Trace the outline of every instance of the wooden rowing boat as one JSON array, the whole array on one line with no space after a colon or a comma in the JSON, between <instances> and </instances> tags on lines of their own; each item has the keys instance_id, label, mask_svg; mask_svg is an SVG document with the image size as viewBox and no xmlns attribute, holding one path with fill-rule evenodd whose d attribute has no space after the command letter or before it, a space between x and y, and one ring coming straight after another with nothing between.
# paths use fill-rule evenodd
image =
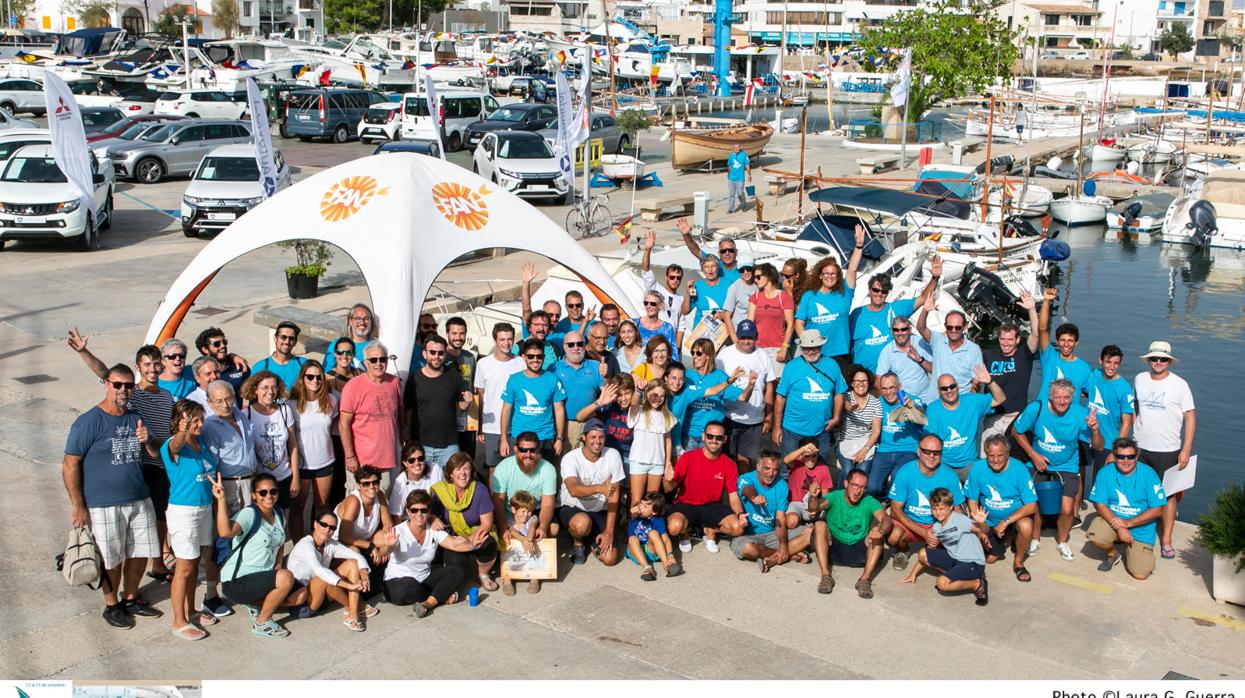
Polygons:
<instances>
[{"instance_id":1,"label":"wooden rowing boat","mask_svg":"<svg viewBox=\"0 0 1245 698\"><path fill-rule=\"evenodd\" d=\"M725 161L732 152L735 145L739 145L742 151L753 157L760 153L773 135L773 128L767 124L760 123L716 129L685 129L672 131L672 166L678 170L690 169L712 162Z\"/></svg>"}]
</instances>

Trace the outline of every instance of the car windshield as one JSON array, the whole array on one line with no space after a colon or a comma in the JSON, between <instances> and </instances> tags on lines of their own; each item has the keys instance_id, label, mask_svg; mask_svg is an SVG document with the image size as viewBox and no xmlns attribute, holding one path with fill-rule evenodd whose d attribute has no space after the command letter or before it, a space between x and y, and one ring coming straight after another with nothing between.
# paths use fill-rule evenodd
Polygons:
<instances>
[{"instance_id":1,"label":"car windshield","mask_svg":"<svg viewBox=\"0 0 1245 698\"><path fill-rule=\"evenodd\" d=\"M89 128L109 125L116 121L118 117L115 112L108 111L88 112L84 111L81 115L84 126Z\"/></svg>"},{"instance_id":2,"label":"car windshield","mask_svg":"<svg viewBox=\"0 0 1245 698\"><path fill-rule=\"evenodd\" d=\"M509 122L522 122L527 112L528 111L503 107L492 112L488 117L489 120Z\"/></svg>"},{"instance_id":3,"label":"car windshield","mask_svg":"<svg viewBox=\"0 0 1245 698\"><path fill-rule=\"evenodd\" d=\"M215 181L232 181L236 182L249 181L258 181L260 175L256 159L252 157L206 157L195 176L196 180Z\"/></svg>"},{"instance_id":4,"label":"car windshield","mask_svg":"<svg viewBox=\"0 0 1245 698\"><path fill-rule=\"evenodd\" d=\"M553 153L547 142L542 139L506 139L501 141L499 154L503 158L520 159L541 158L553 158Z\"/></svg>"},{"instance_id":5,"label":"car windshield","mask_svg":"<svg viewBox=\"0 0 1245 698\"><path fill-rule=\"evenodd\" d=\"M162 125L140 135L137 139L149 142L162 142L168 139L172 133L177 129L172 125Z\"/></svg>"},{"instance_id":6,"label":"car windshield","mask_svg":"<svg viewBox=\"0 0 1245 698\"><path fill-rule=\"evenodd\" d=\"M128 140L134 140L140 137L140 135L150 130L159 129L161 125L148 122L134 123L124 127L125 128L113 137Z\"/></svg>"},{"instance_id":7,"label":"car windshield","mask_svg":"<svg viewBox=\"0 0 1245 698\"><path fill-rule=\"evenodd\" d=\"M57 166L53 158L49 157L19 157L10 160L0 178L4 181L34 183L63 183L67 181L65 176Z\"/></svg>"}]
</instances>

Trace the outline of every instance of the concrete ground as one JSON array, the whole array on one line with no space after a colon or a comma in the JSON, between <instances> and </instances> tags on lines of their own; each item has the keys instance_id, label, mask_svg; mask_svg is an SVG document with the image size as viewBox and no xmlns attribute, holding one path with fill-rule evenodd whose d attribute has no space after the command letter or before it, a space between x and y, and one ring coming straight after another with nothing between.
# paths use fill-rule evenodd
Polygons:
<instances>
[{"instance_id":1,"label":"concrete ground","mask_svg":"<svg viewBox=\"0 0 1245 698\"><path fill-rule=\"evenodd\" d=\"M340 626L338 611L289 624L288 640L257 639L235 615L213 629L213 637L192 646L170 637L168 619L142 620L133 631L112 630L101 619L98 593L67 587L52 566L66 535L69 512L58 469L67 428L76 415L99 400L101 388L62 341L71 326L89 335L91 348L108 362L131 361L157 303L176 275L206 242L184 238L175 220L163 211L177 208L185 180L148 186L124 185L118 189L116 223L97 252L75 253L50 244L11 244L0 256L0 487L12 520L0 542L0 573L5 601L0 607L0 675L25 678L161 679L286 678L410 678L409 656L427 678L1161 678L1168 670L1199 678L1240 678L1245 612L1210 599L1210 558L1192 542L1192 527L1179 527L1176 561L1161 561L1152 580L1136 583L1119 568L1108 575L1096 572L1097 554L1085 554L1083 533L1074 532L1075 562L1059 561L1050 538L1029 565L1035 582L1019 584L1005 565L991 568L991 605L980 610L967 597L941 597L924 576L916 587L901 586L889 566L876 577L874 600L859 600L851 589L857 573L842 569L833 595L816 595L816 567L789 565L763 576L725 551L715 556L698 547L685 558L687 576L644 584L630 562L605 570L594 562L574 570L564 559L559 579L536 596L487 594L478 609L463 605L439 610L425 620L386 604L361 637ZM255 360L267 352L267 331L251 322L255 309L288 304L281 274L290 253L267 248L225 267L188 316L180 336L187 341L210 323L225 328L234 351ZM504 290L516 284L525 255L513 255L448 269L440 280L458 290ZM300 180L323 168L370 153L371 146L278 142ZM348 259L336 258L320 298L295 304L337 314L368 295ZM654 133L645 144L669 192L724 191L723 175L674 175L664 163ZM849 174L858 155L810 138L807 168L829 175ZM798 163L798 136L778 136L761 164ZM765 198L767 218L795 212L794 197ZM435 647L472 648L452 661L419 661ZM722 217L720 199L714 206L714 225L747 224L753 212ZM167 613L167 586L149 582L143 593ZM592 251L618 250L617 237L607 236L585 242ZM627 210L630 191L609 197L616 215ZM676 242L669 222L657 225L664 243ZM564 219L565 207L544 207L555 222Z\"/></svg>"}]
</instances>

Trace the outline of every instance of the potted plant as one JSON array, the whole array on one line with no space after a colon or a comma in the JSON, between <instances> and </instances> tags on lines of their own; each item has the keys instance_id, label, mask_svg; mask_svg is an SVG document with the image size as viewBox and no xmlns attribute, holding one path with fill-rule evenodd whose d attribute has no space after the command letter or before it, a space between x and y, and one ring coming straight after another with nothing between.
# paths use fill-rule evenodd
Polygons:
<instances>
[{"instance_id":1,"label":"potted plant","mask_svg":"<svg viewBox=\"0 0 1245 698\"><path fill-rule=\"evenodd\" d=\"M641 131L648 131L651 126L651 121L642 111L635 109L626 109L621 111L616 120L617 128L627 137L628 141L634 148L634 156L638 159L640 155L640 145L637 138L637 133Z\"/></svg>"},{"instance_id":2,"label":"potted plant","mask_svg":"<svg viewBox=\"0 0 1245 698\"><path fill-rule=\"evenodd\" d=\"M304 299L313 298L318 295L318 281L326 272L333 255L333 249L328 243L314 240L301 239L278 243L278 245L286 249L293 249L296 257L296 264L285 268L289 298Z\"/></svg>"},{"instance_id":3,"label":"potted plant","mask_svg":"<svg viewBox=\"0 0 1245 698\"><path fill-rule=\"evenodd\" d=\"M1229 485L1217 494L1216 500L1207 513L1201 517L1199 538L1203 547L1213 555L1213 566L1212 593L1215 599L1245 606L1245 485Z\"/></svg>"}]
</instances>

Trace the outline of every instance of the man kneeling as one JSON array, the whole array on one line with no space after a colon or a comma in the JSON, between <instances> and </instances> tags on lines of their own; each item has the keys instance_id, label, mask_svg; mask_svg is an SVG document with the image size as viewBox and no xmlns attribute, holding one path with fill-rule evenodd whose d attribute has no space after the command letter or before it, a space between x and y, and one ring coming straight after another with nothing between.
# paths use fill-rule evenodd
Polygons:
<instances>
[{"instance_id":1,"label":"man kneeling","mask_svg":"<svg viewBox=\"0 0 1245 698\"><path fill-rule=\"evenodd\" d=\"M765 452L761 456L755 471L738 476L737 487L748 521L744 534L731 540L731 550L740 560L757 561L761 573L768 572L771 566L781 565L792 559L804 563L812 561L804 551L812 545L813 527L804 524L789 530L785 513L790 500L788 483L778 477L780 457L777 453Z\"/></svg>"},{"instance_id":2,"label":"man kneeling","mask_svg":"<svg viewBox=\"0 0 1245 698\"><path fill-rule=\"evenodd\" d=\"M1133 439L1125 437L1114 440L1113 447L1114 463L1107 464L1099 472L1088 498L1095 506L1098 516L1090 524L1087 534L1088 541L1105 552L1106 558L1099 566L1100 571L1109 572L1122 558L1127 572L1137 580L1146 580L1155 568L1156 521L1160 519L1167 498L1159 477L1150 466L1138 461L1138 447ZM1116 551L1117 544L1123 548L1123 553Z\"/></svg>"},{"instance_id":3,"label":"man kneeling","mask_svg":"<svg viewBox=\"0 0 1245 698\"><path fill-rule=\"evenodd\" d=\"M809 489L809 515L816 518L824 509L825 521L817 521L818 526L825 526L827 536L818 528L815 544L819 561L825 560L823 575L817 591L827 594L833 592L834 580L830 573L830 564L864 568L855 586L860 598L873 598L871 579L881 558L884 543L894 524L878 500L866 494L869 474L859 469L852 469L844 481L844 489L822 494L820 487L814 482Z\"/></svg>"},{"instance_id":4,"label":"man kneeling","mask_svg":"<svg viewBox=\"0 0 1245 698\"><path fill-rule=\"evenodd\" d=\"M918 563L901 583L914 583L922 568L929 567L941 572L936 582L936 588L943 593L973 591L978 606L985 606L988 602L988 591L985 576L985 562L983 546L972 520L961 512L952 510L952 494L947 488L934 489L929 498L934 521L926 546L919 551Z\"/></svg>"}]
</instances>

